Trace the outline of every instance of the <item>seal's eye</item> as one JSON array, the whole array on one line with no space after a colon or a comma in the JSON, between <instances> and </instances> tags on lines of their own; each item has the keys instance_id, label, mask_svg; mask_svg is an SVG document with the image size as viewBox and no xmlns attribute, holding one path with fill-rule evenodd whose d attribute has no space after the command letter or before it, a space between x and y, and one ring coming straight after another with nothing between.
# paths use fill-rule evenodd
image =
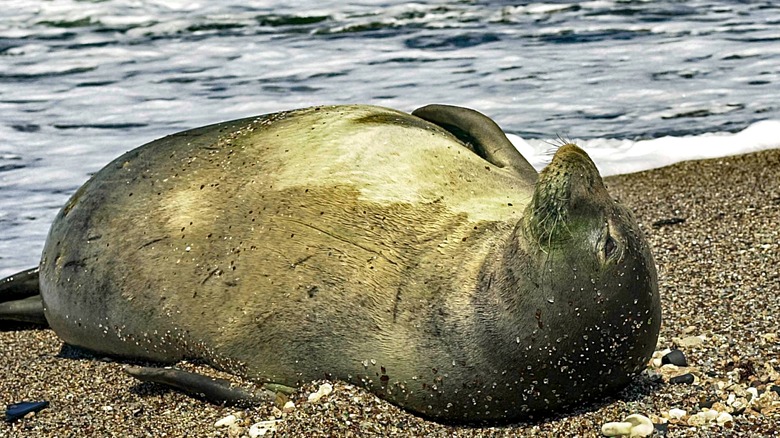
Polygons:
<instances>
[{"instance_id":1,"label":"seal's eye","mask_svg":"<svg viewBox=\"0 0 780 438\"><path fill-rule=\"evenodd\" d=\"M609 259L615 252L617 248L617 245L615 241L610 234L609 236L608 234L604 247L604 251L605 259Z\"/></svg>"}]
</instances>

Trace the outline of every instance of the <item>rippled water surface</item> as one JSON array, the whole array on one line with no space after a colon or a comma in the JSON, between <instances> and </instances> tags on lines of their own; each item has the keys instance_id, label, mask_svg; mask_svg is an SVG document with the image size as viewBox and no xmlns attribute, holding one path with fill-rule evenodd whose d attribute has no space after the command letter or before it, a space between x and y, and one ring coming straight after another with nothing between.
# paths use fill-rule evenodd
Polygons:
<instances>
[{"instance_id":1,"label":"rippled water surface","mask_svg":"<svg viewBox=\"0 0 780 438\"><path fill-rule=\"evenodd\" d=\"M133 1L5 0L0 18L0 276L36 264L49 224L66 199L87 177L120 153L170 132L243 116L326 103L372 103L410 111L429 102L451 103L476 108L494 118L506 131L526 140L538 151L547 147L544 141L560 135L610 147L625 147L625 142L673 135L697 137L744 130L763 120L780 120L780 31L780 7L775 2L679 1L606 1L522 4L502 1L354 2L137 0ZM769 129L760 141L780 146L780 131ZM630 158L642 162L645 153Z\"/></svg>"}]
</instances>

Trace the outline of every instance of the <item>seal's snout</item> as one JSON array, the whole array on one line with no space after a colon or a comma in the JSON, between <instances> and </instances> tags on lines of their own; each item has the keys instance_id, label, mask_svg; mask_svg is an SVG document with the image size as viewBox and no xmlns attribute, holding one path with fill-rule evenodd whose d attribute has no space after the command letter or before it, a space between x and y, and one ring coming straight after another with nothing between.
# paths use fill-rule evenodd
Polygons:
<instances>
[{"instance_id":1,"label":"seal's snout","mask_svg":"<svg viewBox=\"0 0 780 438\"><path fill-rule=\"evenodd\" d=\"M558 148L555 154L556 157L562 156L561 157L574 154L584 158L590 159L585 151L580 148L580 147L573 143L568 143Z\"/></svg>"},{"instance_id":2,"label":"seal's snout","mask_svg":"<svg viewBox=\"0 0 780 438\"><path fill-rule=\"evenodd\" d=\"M572 215L594 204L593 199L602 200L608 196L597 168L586 152L572 142L559 147L551 162L542 170L536 185L532 201L529 205L528 228L537 240L550 242L564 240L568 237Z\"/></svg>"},{"instance_id":3,"label":"seal's snout","mask_svg":"<svg viewBox=\"0 0 780 438\"><path fill-rule=\"evenodd\" d=\"M560 147L556 152L550 164L543 170L543 174L548 174L549 177L555 176L560 177L574 177L579 176L587 178L587 182L592 183L597 181L601 183L601 177L594 163L585 151L571 142Z\"/></svg>"},{"instance_id":4,"label":"seal's snout","mask_svg":"<svg viewBox=\"0 0 780 438\"><path fill-rule=\"evenodd\" d=\"M557 195L558 199L548 199L548 201L562 202L567 200L571 201L578 195L591 195L603 188L603 182L596 166L584 150L571 142L560 147L556 152L552 160L541 173L536 189L537 194L541 191L553 192ZM579 193L584 191L589 193Z\"/></svg>"}]
</instances>

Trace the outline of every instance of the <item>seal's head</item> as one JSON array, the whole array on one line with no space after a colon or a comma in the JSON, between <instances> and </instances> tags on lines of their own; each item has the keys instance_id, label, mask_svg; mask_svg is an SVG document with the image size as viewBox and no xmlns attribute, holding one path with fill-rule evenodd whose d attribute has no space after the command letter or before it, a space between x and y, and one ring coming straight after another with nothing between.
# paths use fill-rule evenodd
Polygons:
<instances>
[{"instance_id":1,"label":"seal's head","mask_svg":"<svg viewBox=\"0 0 780 438\"><path fill-rule=\"evenodd\" d=\"M644 369L655 348L660 326L660 304L655 266L647 243L630 211L610 197L595 165L584 151L575 145L567 144L558 149L552 161L540 174L533 197L520 224L516 227L513 239L516 246L505 255L504 263L509 266L506 276L514 283L514 307L520 314L516 323L529 336L518 336L518 343L533 346L520 353L523 360L535 362L532 378L539 382L528 395L533 398L532 410L548 410L578 403L625 386L633 376Z\"/></svg>"}]
</instances>

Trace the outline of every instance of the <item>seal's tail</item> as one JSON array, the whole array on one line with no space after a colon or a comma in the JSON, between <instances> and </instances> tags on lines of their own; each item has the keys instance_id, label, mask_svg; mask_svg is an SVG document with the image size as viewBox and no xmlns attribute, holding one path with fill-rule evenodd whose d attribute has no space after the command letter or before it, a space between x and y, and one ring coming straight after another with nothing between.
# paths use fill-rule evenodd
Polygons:
<instances>
[{"instance_id":1,"label":"seal's tail","mask_svg":"<svg viewBox=\"0 0 780 438\"><path fill-rule=\"evenodd\" d=\"M39 268L35 268L29 269L0 280L0 322L7 321L30 323L47 326L48 324L45 318L43 308L43 303L41 299L39 287Z\"/></svg>"}]
</instances>

